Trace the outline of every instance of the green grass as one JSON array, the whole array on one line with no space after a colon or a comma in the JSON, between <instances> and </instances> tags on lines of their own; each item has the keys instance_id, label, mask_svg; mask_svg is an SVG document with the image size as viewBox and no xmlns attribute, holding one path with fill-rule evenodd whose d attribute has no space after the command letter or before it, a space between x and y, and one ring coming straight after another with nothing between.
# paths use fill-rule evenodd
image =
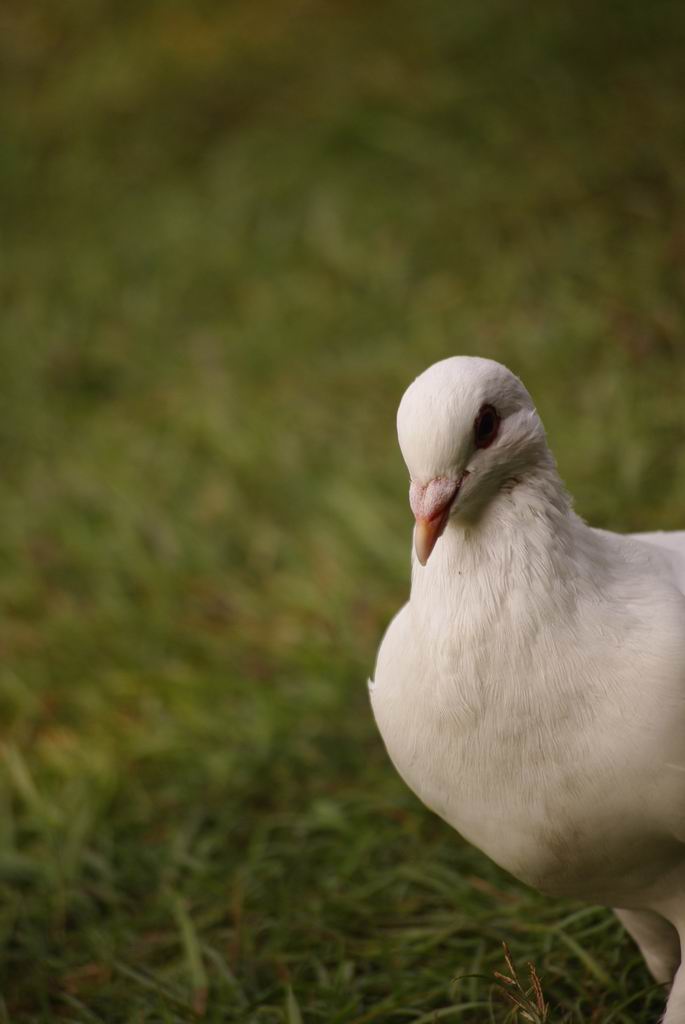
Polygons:
<instances>
[{"instance_id":1,"label":"green grass","mask_svg":"<svg viewBox=\"0 0 685 1024\"><path fill-rule=\"evenodd\" d=\"M365 685L384 626L407 594L410 530L405 475L394 437L394 410L405 386L426 364L451 353L478 353L506 361L530 386L580 513L615 530L684 526L685 486L683 257L685 253L684 15L680 3L446 1L201 3L8 2L0 17L2 290L0 474L1 722L5 764L0 791L0 1021L140 1022L235 1021L242 1024L505 1023L512 1008L493 988L505 940L523 980L533 959L555 1024L648 1024L664 1001L616 922L605 910L546 900L515 883L423 809L395 776L371 720Z\"/></svg>"}]
</instances>

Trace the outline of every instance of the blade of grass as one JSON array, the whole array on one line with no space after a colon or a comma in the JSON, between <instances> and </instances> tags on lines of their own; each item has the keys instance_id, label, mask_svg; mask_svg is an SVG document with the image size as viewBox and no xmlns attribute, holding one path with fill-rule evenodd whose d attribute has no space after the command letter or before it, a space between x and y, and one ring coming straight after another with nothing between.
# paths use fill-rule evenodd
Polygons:
<instances>
[{"instance_id":1,"label":"blade of grass","mask_svg":"<svg viewBox=\"0 0 685 1024\"><path fill-rule=\"evenodd\" d=\"M173 900L173 912L181 934L181 938L185 953L192 990L192 1006L194 1013L198 1016L202 1016L206 1013L208 992L208 982L199 941L192 919L182 899L178 897Z\"/></svg>"},{"instance_id":2,"label":"blade of grass","mask_svg":"<svg viewBox=\"0 0 685 1024\"><path fill-rule=\"evenodd\" d=\"M556 933L569 950L577 957L595 979L606 986L611 986L611 980L608 974L600 964L573 938L563 931L557 929Z\"/></svg>"},{"instance_id":3,"label":"blade of grass","mask_svg":"<svg viewBox=\"0 0 685 1024\"><path fill-rule=\"evenodd\" d=\"M300 1008L292 988L289 984L286 989L285 1006L286 1024L303 1024L303 1020Z\"/></svg>"}]
</instances>

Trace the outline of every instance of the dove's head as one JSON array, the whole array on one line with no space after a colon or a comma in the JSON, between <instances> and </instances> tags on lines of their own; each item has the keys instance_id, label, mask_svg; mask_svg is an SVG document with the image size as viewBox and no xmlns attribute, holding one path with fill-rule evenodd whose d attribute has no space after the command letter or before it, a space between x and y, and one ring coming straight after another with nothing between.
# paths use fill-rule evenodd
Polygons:
<instances>
[{"instance_id":1,"label":"dove's head","mask_svg":"<svg viewBox=\"0 0 685 1024\"><path fill-rule=\"evenodd\" d=\"M419 561L424 565L451 517L467 522L476 520L497 495L550 458L542 425L529 394L518 378L500 363L484 358L460 356L446 359L431 366L410 385L400 403L397 420L400 447L411 477L410 504L416 519L415 546Z\"/></svg>"}]
</instances>

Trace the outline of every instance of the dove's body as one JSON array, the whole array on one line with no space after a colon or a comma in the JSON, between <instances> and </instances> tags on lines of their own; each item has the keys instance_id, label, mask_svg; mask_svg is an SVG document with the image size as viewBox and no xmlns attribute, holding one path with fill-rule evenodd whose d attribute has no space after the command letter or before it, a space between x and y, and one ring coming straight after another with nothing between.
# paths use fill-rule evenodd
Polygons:
<instances>
[{"instance_id":1,"label":"dove's body","mask_svg":"<svg viewBox=\"0 0 685 1024\"><path fill-rule=\"evenodd\" d=\"M452 515L425 568L414 559L411 599L389 626L379 653L371 696L374 714L392 760L403 778L425 803L502 866L527 883L548 892L626 908L659 912L685 938L685 532L628 537L591 529L574 514L547 448L524 470L505 476L476 514ZM674 990L668 1024L685 1023L685 997ZM472 458L466 476L476 474L486 461ZM651 967L662 954L645 949Z\"/></svg>"}]
</instances>

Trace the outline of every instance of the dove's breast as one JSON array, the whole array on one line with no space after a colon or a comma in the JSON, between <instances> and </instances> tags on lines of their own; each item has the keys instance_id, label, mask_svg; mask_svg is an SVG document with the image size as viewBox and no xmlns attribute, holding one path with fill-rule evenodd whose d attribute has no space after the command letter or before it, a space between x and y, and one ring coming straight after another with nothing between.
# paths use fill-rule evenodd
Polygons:
<instances>
[{"instance_id":1,"label":"dove's breast","mask_svg":"<svg viewBox=\"0 0 685 1024\"><path fill-rule=\"evenodd\" d=\"M494 636L478 658L420 640L411 606L407 604L390 624L380 649L371 694L372 708L387 750L399 773L420 799L487 855L522 880L546 891L625 906L624 894L644 890L683 860L683 845L649 817L656 809L654 739L659 737L660 720L634 714L634 698L611 686L611 666L597 691L579 693L570 682L566 690L544 670L551 660L584 679L592 674L593 651L579 642L551 653L534 638L519 653ZM651 746L645 749L642 726L652 731Z\"/></svg>"}]
</instances>

